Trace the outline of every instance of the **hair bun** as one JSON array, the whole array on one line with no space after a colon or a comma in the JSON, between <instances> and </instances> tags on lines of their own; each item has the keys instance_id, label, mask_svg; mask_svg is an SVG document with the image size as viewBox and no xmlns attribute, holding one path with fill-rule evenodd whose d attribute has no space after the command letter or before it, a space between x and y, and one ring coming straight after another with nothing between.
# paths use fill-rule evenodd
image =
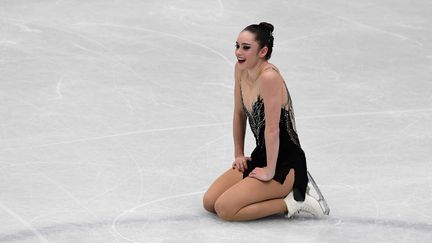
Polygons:
<instances>
[{"instance_id":1,"label":"hair bun","mask_svg":"<svg viewBox=\"0 0 432 243\"><path fill-rule=\"evenodd\" d=\"M268 31L270 32L268 33L272 33L274 29L274 26L272 24L265 22L261 22L260 24L259 22L259 27L260 27L267 30Z\"/></svg>"}]
</instances>

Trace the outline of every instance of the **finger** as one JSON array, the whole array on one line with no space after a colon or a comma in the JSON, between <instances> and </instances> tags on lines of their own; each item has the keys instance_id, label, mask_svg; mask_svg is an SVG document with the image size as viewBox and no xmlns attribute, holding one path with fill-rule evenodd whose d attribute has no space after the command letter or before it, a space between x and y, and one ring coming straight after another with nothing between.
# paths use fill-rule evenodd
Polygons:
<instances>
[{"instance_id":1,"label":"finger","mask_svg":"<svg viewBox=\"0 0 432 243\"><path fill-rule=\"evenodd\" d=\"M259 179L260 175L261 174L257 171L253 171L255 172L253 173L255 178Z\"/></svg>"},{"instance_id":2,"label":"finger","mask_svg":"<svg viewBox=\"0 0 432 243\"><path fill-rule=\"evenodd\" d=\"M242 163L244 168L247 170L248 168L247 163L245 161Z\"/></svg>"},{"instance_id":3,"label":"finger","mask_svg":"<svg viewBox=\"0 0 432 243\"><path fill-rule=\"evenodd\" d=\"M240 164L236 164L236 167L238 171L243 173L243 169L242 169Z\"/></svg>"},{"instance_id":4,"label":"finger","mask_svg":"<svg viewBox=\"0 0 432 243\"><path fill-rule=\"evenodd\" d=\"M241 172L244 172L245 170L243 163L239 163L239 166L241 170Z\"/></svg>"}]
</instances>

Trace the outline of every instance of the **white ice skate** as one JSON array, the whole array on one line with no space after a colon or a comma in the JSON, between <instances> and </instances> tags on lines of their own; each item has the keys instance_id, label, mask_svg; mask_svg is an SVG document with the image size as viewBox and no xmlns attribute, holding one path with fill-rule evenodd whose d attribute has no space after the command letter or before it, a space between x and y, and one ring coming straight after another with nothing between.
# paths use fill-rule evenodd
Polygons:
<instances>
[{"instance_id":1,"label":"white ice skate","mask_svg":"<svg viewBox=\"0 0 432 243\"><path fill-rule=\"evenodd\" d=\"M319 217L324 215L324 213L320 206L319 202L314 198L306 193L304 202L299 202L295 200L293 196L293 192L290 192L286 198L284 199L288 209L288 212L286 216L289 218L293 216L295 214L301 212L305 212L310 214L316 217Z\"/></svg>"},{"instance_id":2,"label":"white ice skate","mask_svg":"<svg viewBox=\"0 0 432 243\"><path fill-rule=\"evenodd\" d=\"M317 185L312 177L308 171L308 178L314 189L319 198L318 200L309 194L309 186L307 189L305 196L305 200L302 202L296 201L294 198L293 192L290 192L286 198L284 199L288 209L288 213L285 215L289 218L295 214L301 212L305 212L310 214L316 217L320 217L324 215L329 215L330 210L322 194Z\"/></svg>"}]
</instances>

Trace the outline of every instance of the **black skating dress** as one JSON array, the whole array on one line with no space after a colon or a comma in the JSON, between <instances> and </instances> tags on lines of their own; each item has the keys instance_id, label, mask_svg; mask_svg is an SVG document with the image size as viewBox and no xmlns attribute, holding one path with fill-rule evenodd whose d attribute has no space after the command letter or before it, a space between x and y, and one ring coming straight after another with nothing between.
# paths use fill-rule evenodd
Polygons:
<instances>
[{"instance_id":1,"label":"black skating dress","mask_svg":"<svg viewBox=\"0 0 432 243\"><path fill-rule=\"evenodd\" d=\"M304 201L307 186L308 182L306 160L304 151L302 150L296 130L294 113L291 98L285 83L284 83L288 97L287 104L283 107L281 107L281 114L279 124L279 149L276 166L275 174L273 180L274 180L282 184L292 167L295 171L295 179L293 189L294 197L296 201ZM265 141L264 137L265 125L265 115L263 99L259 96L257 100L253 104L251 110L248 110L244 104L240 79L240 92L242 105L248 119L250 127L254 135L256 142L256 146L251 155L251 161L248 162L248 169L244 171L243 178L247 177L256 167L264 167L267 165ZM271 68L278 72L278 70L271 66Z\"/></svg>"}]
</instances>

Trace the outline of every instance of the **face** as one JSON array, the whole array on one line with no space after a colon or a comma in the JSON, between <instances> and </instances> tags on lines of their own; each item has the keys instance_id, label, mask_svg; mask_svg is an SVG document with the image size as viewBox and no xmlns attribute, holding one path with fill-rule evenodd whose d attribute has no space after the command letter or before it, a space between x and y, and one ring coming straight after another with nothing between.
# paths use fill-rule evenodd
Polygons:
<instances>
[{"instance_id":1,"label":"face","mask_svg":"<svg viewBox=\"0 0 432 243\"><path fill-rule=\"evenodd\" d=\"M235 54L237 58L238 62L238 67L242 70L246 69L250 69L256 66L259 61L264 59L265 52L263 56L263 49L260 49L259 44L255 39L255 35L248 31L242 31L239 35L236 42L235 47L236 47Z\"/></svg>"}]
</instances>

